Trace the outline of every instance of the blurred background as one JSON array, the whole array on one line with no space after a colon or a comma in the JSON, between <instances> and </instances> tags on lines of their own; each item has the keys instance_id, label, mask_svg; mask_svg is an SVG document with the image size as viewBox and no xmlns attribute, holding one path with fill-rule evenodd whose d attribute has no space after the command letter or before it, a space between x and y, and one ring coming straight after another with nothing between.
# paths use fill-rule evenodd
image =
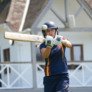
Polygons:
<instances>
[{"instance_id":1,"label":"blurred background","mask_svg":"<svg viewBox=\"0 0 92 92\"><path fill-rule=\"evenodd\" d=\"M10 92L21 92L26 92L24 91L33 92L43 92L43 87L44 67L44 61L41 56L39 49L37 45L38 43L14 41L15 42L11 45L9 42L9 40L4 38L5 32L15 32L23 34L31 34L42 35L41 31L41 27L44 22L50 21L54 21L55 23L59 28L58 30L60 35L64 36L69 39L72 43L73 44L72 48L67 48L66 51L66 56L68 64L70 80L70 92L92 92L92 40L92 0L0 0L0 90L3 92L9 91Z\"/></svg>"}]
</instances>

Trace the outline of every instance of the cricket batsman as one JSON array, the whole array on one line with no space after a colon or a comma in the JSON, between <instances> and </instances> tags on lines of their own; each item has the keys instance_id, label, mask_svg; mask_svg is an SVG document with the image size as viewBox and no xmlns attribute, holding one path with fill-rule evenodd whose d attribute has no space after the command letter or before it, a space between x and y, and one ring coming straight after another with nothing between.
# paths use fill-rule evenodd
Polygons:
<instances>
[{"instance_id":1,"label":"cricket batsman","mask_svg":"<svg viewBox=\"0 0 92 92\"><path fill-rule=\"evenodd\" d=\"M44 71L45 75L43 80L44 88L44 92L69 92L69 77L68 70L67 61L65 55L65 51L66 47L71 48L72 46L71 42L64 37L58 34L58 28L54 22L53 21L49 21L45 23L42 26L42 33L45 39L45 41L40 44L40 50L41 54L45 61L45 66Z\"/></svg>"}]
</instances>

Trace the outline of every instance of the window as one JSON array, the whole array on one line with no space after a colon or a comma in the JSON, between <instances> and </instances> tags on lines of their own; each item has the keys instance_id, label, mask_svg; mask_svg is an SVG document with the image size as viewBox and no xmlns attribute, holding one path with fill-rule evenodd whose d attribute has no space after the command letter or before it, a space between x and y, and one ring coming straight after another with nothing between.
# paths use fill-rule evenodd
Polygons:
<instances>
[{"instance_id":1,"label":"window","mask_svg":"<svg viewBox=\"0 0 92 92\"><path fill-rule=\"evenodd\" d=\"M10 49L8 48L6 49L4 49L3 52L4 62L10 61Z\"/></svg>"},{"instance_id":2,"label":"window","mask_svg":"<svg viewBox=\"0 0 92 92\"><path fill-rule=\"evenodd\" d=\"M8 48L3 50L3 54L4 62L10 62L10 49ZM7 74L7 67L4 71L4 74ZM11 71L9 67L9 69L9 74Z\"/></svg>"},{"instance_id":3,"label":"window","mask_svg":"<svg viewBox=\"0 0 92 92\"><path fill-rule=\"evenodd\" d=\"M83 55L83 45L81 44L75 44L71 47L73 48L66 48L66 54L65 52L67 60L69 62L80 62L84 60ZM73 64L70 64L69 67L69 69L74 69L79 65L75 64L77 65Z\"/></svg>"},{"instance_id":4,"label":"window","mask_svg":"<svg viewBox=\"0 0 92 92\"><path fill-rule=\"evenodd\" d=\"M71 49L71 61L83 61L83 45L79 44L77 45L73 45Z\"/></svg>"}]
</instances>

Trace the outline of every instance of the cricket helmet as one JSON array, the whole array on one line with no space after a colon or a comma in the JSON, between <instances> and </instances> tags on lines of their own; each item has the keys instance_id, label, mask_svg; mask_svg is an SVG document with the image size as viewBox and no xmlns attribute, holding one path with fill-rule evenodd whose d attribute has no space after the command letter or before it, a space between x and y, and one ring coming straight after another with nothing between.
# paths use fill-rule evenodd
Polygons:
<instances>
[{"instance_id":1,"label":"cricket helmet","mask_svg":"<svg viewBox=\"0 0 92 92\"><path fill-rule=\"evenodd\" d=\"M55 29L57 33L58 26L57 28L56 24L52 21L47 21L49 22L45 22L42 26L42 31L44 38L46 35L46 31L48 31L48 29Z\"/></svg>"}]
</instances>

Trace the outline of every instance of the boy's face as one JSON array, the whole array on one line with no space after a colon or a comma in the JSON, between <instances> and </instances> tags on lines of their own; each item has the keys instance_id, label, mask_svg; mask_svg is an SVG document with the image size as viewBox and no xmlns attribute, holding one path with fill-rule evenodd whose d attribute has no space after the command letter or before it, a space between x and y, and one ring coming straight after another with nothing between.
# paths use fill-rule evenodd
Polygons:
<instances>
[{"instance_id":1,"label":"boy's face","mask_svg":"<svg viewBox=\"0 0 92 92\"><path fill-rule=\"evenodd\" d=\"M55 37L56 33L56 30L54 29L48 29L46 33L46 35L51 35L49 36Z\"/></svg>"}]
</instances>

